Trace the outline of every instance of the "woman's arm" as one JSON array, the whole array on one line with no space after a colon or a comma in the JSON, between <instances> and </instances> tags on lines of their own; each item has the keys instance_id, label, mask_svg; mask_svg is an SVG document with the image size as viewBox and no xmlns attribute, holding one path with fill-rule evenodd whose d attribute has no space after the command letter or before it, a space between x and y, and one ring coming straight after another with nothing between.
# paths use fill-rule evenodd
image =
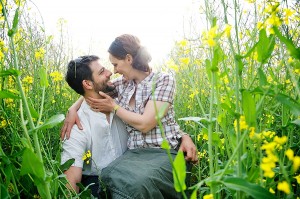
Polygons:
<instances>
[{"instance_id":1,"label":"woman's arm","mask_svg":"<svg viewBox=\"0 0 300 199\"><path fill-rule=\"evenodd\" d=\"M76 124L81 131L83 129L78 116L77 112L81 105L84 99L82 96L69 108L69 109L67 113L66 118L64 121L63 127L61 128L61 132L60 136L62 141L65 137L65 135L67 139L69 139L71 130L74 124Z\"/></svg>"},{"instance_id":2,"label":"woman's arm","mask_svg":"<svg viewBox=\"0 0 300 199\"><path fill-rule=\"evenodd\" d=\"M170 105L170 103L157 100L154 105L154 101L150 100L147 103L143 114L140 114L129 111L122 107L119 107L111 97L102 92L98 92L104 98L102 99L86 98L87 103L96 111L107 112L112 112L117 107L116 113L122 120L135 128L143 133L147 133L157 125L156 114L155 109L155 105L156 103L156 107L158 112L163 108L165 108L165 112L164 115L166 114L168 109Z\"/></svg>"}]
</instances>

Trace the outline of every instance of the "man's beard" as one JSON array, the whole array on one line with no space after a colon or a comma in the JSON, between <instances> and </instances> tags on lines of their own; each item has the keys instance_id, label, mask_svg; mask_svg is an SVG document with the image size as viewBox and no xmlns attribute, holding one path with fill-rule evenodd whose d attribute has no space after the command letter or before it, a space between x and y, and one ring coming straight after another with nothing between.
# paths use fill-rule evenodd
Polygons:
<instances>
[{"instance_id":1,"label":"man's beard","mask_svg":"<svg viewBox=\"0 0 300 199\"><path fill-rule=\"evenodd\" d=\"M94 83L95 88L94 89L96 93L99 93L99 91L106 93L108 93L108 94L114 91L115 90L115 86L111 85L104 84L100 85L98 85Z\"/></svg>"},{"instance_id":2,"label":"man's beard","mask_svg":"<svg viewBox=\"0 0 300 199\"><path fill-rule=\"evenodd\" d=\"M106 85L106 86L102 91L102 92L107 93L109 93L115 90L115 86Z\"/></svg>"}]
</instances>

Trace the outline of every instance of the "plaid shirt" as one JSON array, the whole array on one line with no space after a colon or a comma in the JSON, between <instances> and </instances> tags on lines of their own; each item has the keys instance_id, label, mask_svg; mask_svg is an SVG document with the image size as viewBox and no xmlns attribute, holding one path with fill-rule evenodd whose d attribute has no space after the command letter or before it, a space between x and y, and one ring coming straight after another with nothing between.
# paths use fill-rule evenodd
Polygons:
<instances>
[{"instance_id":1,"label":"plaid shirt","mask_svg":"<svg viewBox=\"0 0 300 199\"><path fill-rule=\"evenodd\" d=\"M173 149L179 144L177 138L181 137L179 133L179 126L176 122L174 117L175 115L173 107L174 96L175 90L175 81L173 77L168 74L162 73L152 73L143 80L143 81L136 85L133 81L126 81L122 76L113 80L115 86L118 93L118 96L116 100L118 104L127 110L140 114L143 114L146 105L149 100L154 100L152 94L153 94L152 89L153 83L155 88L154 93L154 97L156 101L160 101L167 102L171 104L166 115L161 120L167 140ZM158 125L147 133L143 134L138 130L126 123L126 129L129 133L128 144L128 149L141 148L152 148L161 147L163 139L160 129ZM129 102L136 90L135 99L135 107L133 108L129 106Z\"/></svg>"}]
</instances>

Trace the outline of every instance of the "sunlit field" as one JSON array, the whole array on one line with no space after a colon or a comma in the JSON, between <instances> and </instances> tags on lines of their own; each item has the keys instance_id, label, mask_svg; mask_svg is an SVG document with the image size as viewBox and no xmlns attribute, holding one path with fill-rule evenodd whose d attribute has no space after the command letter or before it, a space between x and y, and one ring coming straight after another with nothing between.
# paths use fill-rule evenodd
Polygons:
<instances>
[{"instance_id":1,"label":"sunlit field","mask_svg":"<svg viewBox=\"0 0 300 199\"><path fill-rule=\"evenodd\" d=\"M185 186L185 175L181 175L185 165L181 156L174 161L175 189L183 193L184 198L224 199L229 198L253 198L257 199L278 198L292 199L300 197L300 82L300 2L296 0L202 0L199 9L199 14L201 30L191 25L190 34L175 43L168 61L158 68L175 76L177 84L175 105L176 118L182 129L192 137L198 149L199 163L193 166L190 184ZM60 165L61 142L59 136L61 126L68 108L79 96L69 88L64 79L66 65L73 57L64 30L64 20L59 22L61 34L59 39L45 33L42 22L31 15L30 4L23 0L0 0L0 171L0 198L69 198L71 195L76 198L91 198L87 190L77 194L66 188L66 181L63 171L68 165Z\"/></svg>"}]
</instances>

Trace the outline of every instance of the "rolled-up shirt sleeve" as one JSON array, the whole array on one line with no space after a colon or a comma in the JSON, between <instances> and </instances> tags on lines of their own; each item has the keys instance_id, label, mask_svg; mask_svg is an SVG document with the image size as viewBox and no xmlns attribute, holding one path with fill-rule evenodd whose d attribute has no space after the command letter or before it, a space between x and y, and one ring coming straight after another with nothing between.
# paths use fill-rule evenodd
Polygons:
<instances>
[{"instance_id":1,"label":"rolled-up shirt sleeve","mask_svg":"<svg viewBox=\"0 0 300 199\"><path fill-rule=\"evenodd\" d=\"M87 138L86 138L84 130L79 130L77 126L75 125L72 129L70 137L68 140L63 141L62 145L61 164L62 164L69 160L70 159L74 158L75 160L74 164L72 166L83 168L83 159L82 159L84 154L87 150Z\"/></svg>"}]
</instances>

